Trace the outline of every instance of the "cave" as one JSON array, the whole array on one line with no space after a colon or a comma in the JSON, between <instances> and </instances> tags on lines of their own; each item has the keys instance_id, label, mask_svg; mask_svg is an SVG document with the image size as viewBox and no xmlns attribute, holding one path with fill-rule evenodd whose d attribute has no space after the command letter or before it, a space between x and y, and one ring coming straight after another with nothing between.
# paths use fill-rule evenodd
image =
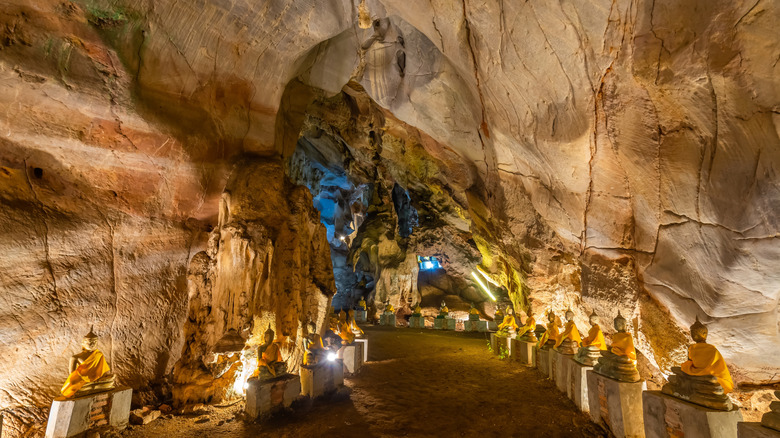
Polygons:
<instances>
[{"instance_id":1,"label":"cave","mask_svg":"<svg viewBox=\"0 0 780 438\"><path fill-rule=\"evenodd\" d=\"M636 407L649 392L667 397L700 344L712 345L734 388L716 393L745 424L780 415L775 391L780 389L780 125L780 3L715 0L449 1L410 2L397 0L251 1L7 0L0 10L0 317L0 437L48 437L55 405L109 391L127 390L128 419L115 431L96 409L86 418L104 436L479 436L610 436L614 423L586 413L565 389L549 381L536 361L520 367L510 349L521 333L538 332L537 358L554 330L584 349L590 328L598 324L607 345L629 336L634 353L625 355L643 383ZM312 366L312 334L322 335L325 350L349 344L337 319L361 311L353 334L368 342L362 372L346 373L346 386L331 396L296 402L265 422L247 417L248 392L266 369L279 379L263 352L272 344L282 375L300 377ZM94 349L107 370L79 382L73 372ZM651 421L673 421L645 411L644 431ZM702 324L707 342L694 341Z\"/></svg>"}]
</instances>

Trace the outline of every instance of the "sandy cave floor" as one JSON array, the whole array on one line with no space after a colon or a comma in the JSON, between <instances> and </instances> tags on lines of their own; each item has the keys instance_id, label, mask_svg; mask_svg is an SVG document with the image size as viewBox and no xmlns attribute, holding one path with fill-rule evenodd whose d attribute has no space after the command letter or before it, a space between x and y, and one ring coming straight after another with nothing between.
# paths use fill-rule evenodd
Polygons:
<instances>
[{"instance_id":1,"label":"sandy cave floor","mask_svg":"<svg viewBox=\"0 0 780 438\"><path fill-rule=\"evenodd\" d=\"M488 335L401 328L394 329L374 326L365 329L369 344L369 361L356 376L344 380L348 390L324 400L299 405L294 412L281 414L261 424L248 424L241 420L243 402L224 408L207 407L208 413L159 419L145 426L133 426L118 435L125 438L147 437L389 437L596 437L607 435L538 372L498 358L487 350Z\"/></svg>"}]
</instances>

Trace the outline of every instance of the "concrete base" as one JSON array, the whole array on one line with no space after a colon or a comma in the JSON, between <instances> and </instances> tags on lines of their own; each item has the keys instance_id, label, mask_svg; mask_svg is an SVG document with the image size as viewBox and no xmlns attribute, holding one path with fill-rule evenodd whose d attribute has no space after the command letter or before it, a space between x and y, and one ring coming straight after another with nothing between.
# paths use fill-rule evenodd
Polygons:
<instances>
[{"instance_id":1,"label":"concrete base","mask_svg":"<svg viewBox=\"0 0 780 438\"><path fill-rule=\"evenodd\" d=\"M382 313L380 316L380 325L384 326L388 326L395 327L396 325L396 315L394 314L390 314Z\"/></svg>"},{"instance_id":2,"label":"concrete base","mask_svg":"<svg viewBox=\"0 0 780 438\"><path fill-rule=\"evenodd\" d=\"M368 358L368 339L362 338L359 339L355 339L356 344L357 343L361 343L362 344L363 358L363 363L367 362L368 361L367 356Z\"/></svg>"},{"instance_id":3,"label":"concrete base","mask_svg":"<svg viewBox=\"0 0 780 438\"><path fill-rule=\"evenodd\" d=\"M425 320L423 316L411 316L409 320L409 327L412 328L416 328L421 329L425 328Z\"/></svg>"},{"instance_id":4,"label":"concrete base","mask_svg":"<svg viewBox=\"0 0 780 438\"><path fill-rule=\"evenodd\" d=\"M554 381L558 390L564 393L568 392L567 387L570 385L568 372L570 368L567 363L571 359L572 355L565 355L553 349L550 356L550 379Z\"/></svg>"},{"instance_id":5,"label":"concrete base","mask_svg":"<svg viewBox=\"0 0 780 438\"><path fill-rule=\"evenodd\" d=\"M775 430L767 427L762 426L760 422L739 422L737 426L738 432L738 438L780 438L780 431Z\"/></svg>"},{"instance_id":6,"label":"concrete base","mask_svg":"<svg viewBox=\"0 0 780 438\"><path fill-rule=\"evenodd\" d=\"M491 331L497 331L497 327L499 323L498 323L495 321L488 321L488 330Z\"/></svg>"},{"instance_id":7,"label":"concrete base","mask_svg":"<svg viewBox=\"0 0 780 438\"><path fill-rule=\"evenodd\" d=\"M454 318L434 318L434 329L441 330L455 330L457 322Z\"/></svg>"},{"instance_id":8,"label":"concrete base","mask_svg":"<svg viewBox=\"0 0 780 438\"><path fill-rule=\"evenodd\" d=\"M469 332L488 332L488 321L477 321L465 320L464 323L464 331Z\"/></svg>"},{"instance_id":9,"label":"concrete base","mask_svg":"<svg viewBox=\"0 0 780 438\"><path fill-rule=\"evenodd\" d=\"M247 381L246 400L246 406L245 411L248 417L253 420L259 418L268 416L274 413L289 407L295 401L301 397L301 382L299 376L290 374L281 378L268 381L260 381L256 378L252 378Z\"/></svg>"},{"instance_id":10,"label":"concrete base","mask_svg":"<svg viewBox=\"0 0 780 438\"><path fill-rule=\"evenodd\" d=\"M737 438L737 424L743 419L738 407L731 411L720 411L693 404L678 398L664 394L659 391L645 391L642 398L644 410L645 436L651 438L681 437L690 438Z\"/></svg>"},{"instance_id":11,"label":"concrete base","mask_svg":"<svg viewBox=\"0 0 780 438\"><path fill-rule=\"evenodd\" d=\"M511 357L511 338L501 336L497 336L495 333L491 333L490 336L491 349L494 354L500 355L503 350L507 356L507 357Z\"/></svg>"},{"instance_id":12,"label":"concrete base","mask_svg":"<svg viewBox=\"0 0 780 438\"><path fill-rule=\"evenodd\" d=\"M355 320L356 322L361 323L366 323L367 321L367 311L365 310L355 310L354 314Z\"/></svg>"},{"instance_id":13,"label":"concrete base","mask_svg":"<svg viewBox=\"0 0 780 438\"><path fill-rule=\"evenodd\" d=\"M550 372L550 352L551 350L543 348L537 348L537 369L545 376L549 376Z\"/></svg>"},{"instance_id":14,"label":"concrete base","mask_svg":"<svg viewBox=\"0 0 780 438\"><path fill-rule=\"evenodd\" d=\"M618 381L587 370L587 380L589 411L592 421L602 425L611 430L616 438L631 437L645 437L645 427L642 409L642 392L647 388L644 381L632 383Z\"/></svg>"},{"instance_id":15,"label":"concrete base","mask_svg":"<svg viewBox=\"0 0 780 438\"><path fill-rule=\"evenodd\" d=\"M128 425L132 392L131 388L117 388L112 390L69 399L62 397L55 399L52 404L45 434L45 438L63 438L77 436L92 430L97 430L110 428L123 429Z\"/></svg>"},{"instance_id":16,"label":"concrete base","mask_svg":"<svg viewBox=\"0 0 780 438\"><path fill-rule=\"evenodd\" d=\"M511 355L512 359L520 363L521 365L529 367L536 367L536 344L527 342L517 339L513 339L511 343Z\"/></svg>"},{"instance_id":17,"label":"concrete base","mask_svg":"<svg viewBox=\"0 0 780 438\"><path fill-rule=\"evenodd\" d=\"M328 361L311 367L305 366L301 366L300 373L301 393L313 399L336 390L343 385L343 362L338 359L332 362Z\"/></svg>"},{"instance_id":18,"label":"concrete base","mask_svg":"<svg viewBox=\"0 0 780 438\"><path fill-rule=\"evenodd\" d=\"M357 373L363 365L364 359L363 348L364 346L362 342L356 342L352 344L344 346L339 350L339 358L343 361L345 372L351 374Z\"/></svg>"},{"instance_id":19,"label":"concrete base","mask_svg":"<svg viewBox=\"0 0 780 438\"><path fill-rule=\"evenodd\" d=\"M583 365L575 361L572 356L568 356L562 365L567 368L566 373L568 376L568 381L566 387L566 392L569 398L573 400L576 406L583 412L589 412L588 388L587 381L587 372L594 368Z\"/></svg>"}]
</instances>

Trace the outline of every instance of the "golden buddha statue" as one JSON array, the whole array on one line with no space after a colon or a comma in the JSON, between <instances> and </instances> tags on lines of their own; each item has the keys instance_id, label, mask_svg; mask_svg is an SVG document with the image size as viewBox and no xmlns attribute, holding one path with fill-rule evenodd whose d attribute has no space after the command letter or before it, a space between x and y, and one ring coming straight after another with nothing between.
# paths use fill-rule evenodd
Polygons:
<instances>
[{"instance_id":1,"label":"golden buddha statue","mask_svg":"<svg viewBox=\"0 0 780 438\"><path fill-rule=\"evenodd\" d=\"M507 307L504 319L502 323L498 325L498 329L497 336L507 336L511 333L516 333L519 328L514 317L513 311L511 307Z\"/></svg>"},{"instance_id":2,"label":"golden buddha statue","mask_svg":"<svg viewBox=\"0 0 780 438\"><path fill-rule=\"evenodd\" d=\"M338 327L339 331L337 333L342 340L342 344L349 344L353 343L355 339L355 335L351 329L350 324L347 320L347 313L341 310L338 317Z\"/></svg>"},{"instance_id":3,"label":"golden buddha statue","mask_svg":"<svg viewBox=\"0 0 780 438\"><path fill-rule=\"evenodd\" d=\"M437 318L447 318L449 315L449 310L447 306L446 305L445 301L442 301L441 304Z\"/></svg>"},{"instance_id":4,"label":"golden buddha statue","mask_svg":"<svg viewBox=\"0 0 780 438\"><path fill-rule=\"evenodd\" d=\"M480 319L479 312L477 308L475 307L473 301L470 305L469 314L469 321L479 321Z\"/></svg>"},{"instance_id":5,"label":"golden buddha statue","mask_svg":"<svg viewBox=\"0 0 780 438\"><path fill-rule=\"evenodd\" d=\"M384 313L392 314L396 313L395 312L394 306L389 302L391 301L387 300L385 302L385 308Z\"/></svg>"},{"instance_id":6,"label":"golden buddha statue","mask_svg":"<svg viewBox=\"0 0 780 438\"><path fill-rule=\"evenodd\" d=\"M696 342L688 348L688 360L679 367L672 367L673 375L669 377L669 382L662 387L662 392L712 409L725 410L732 410L732 404L727 394L733 390L733 382L725 361L715 346L706 343L708 332L707 328L700 322L697 315L695 322L690 328L691 337Z\"/></svg>"},{"instance_id":7,"label":"golden buddha statue","mask_svg":"<svg viewBox=\"0 0 780 438\"><path fill-rule=\"evenodd\" d=\"M627 323L619 311L617 316L614 320L614 326L617 331L612 337L612 343L609 349L601 352L602 355L594 366L594 371L598 373L617 380L627 382L636 382L640 380L640 376L636 367L636 352L631 334L626 332Z\"/></svg>"},{"instance_id":8,"label":"golden buddha statue","mask_svg":"<svg viewBox=\"0 0 780 438\"><path fill-rule=\"evenodd\" d=\"M517 336L523 341L533 343L538 342L534 332L536 328L536 321L533 316L530 304L527 313L528 315L524 324L517 332Z\"/></svg>"},{"instance_id":9,"label":"golden buddha statue","mask_svg":"<svg viewBox=\"0 0 780 438\"><path fill-rule=\"evenodd\" d=\"M303 365L312 366L318 364L325 353L325 348L323 344L322 338L317 332L315 323L310 321L307 325L307 334L304 340L304 344L305 352Z\"/></svg>"},{"instance_id":10,"label":"golden buddha statue","mask_svg":"<svg viewBox=\"0 0 780 438\"><path fill-rule=\"evenodd\" d=\"M358 308L358 310L366 310L367 308L367 304L364 297L361 296L357 306Z\"/></svg>"},{"instance_id":11,"label":"golden buddha statue","mask_svg":"<svg viewBox=\"0 0 780 438\"><path fill-rule=\"evenodd\" d=\"M112 390L115 386L115 379L114 375L110 373L110 368L103 354L97 348L97 344L98 338L91 327L89 333L82 339L82 351L72 356L69 365L69 375L64 384L61 390L62 395L67 398L71 397L75 395L80 396L98 392Z\"/></svg>"},{"instance_id":12,"label":"golden buddha statue","mask_svg":"<svg viewBox=\"0 0 780 438\"><path fill-rule=\"evenodd\" d=\"M422 309L419 303L415 306L412 316L418 317L422 316L421 311L422 313Z\"/></svg>"},{"instance_id":13,"label":"golden buddha statue","mask_svg":"<svg viewBox=\"0 0 780 438\"><path fill-rule=\"evenodd\" d=\"M582 341L580 334L573 319L574 317L574 312L569 308L566 309L565 316L567 321L564 330L558 338L555 344L555 349L559 351L561 354L572 355L576 353Z\"/></svg>"},{"instance_id":14,"label":"golden buddha statue","mask_svg":"<svg viewBox=\"0 0 780 438\"><path fill-rule=\"evenodd\" d=\"M255 376L260 380L266 380L282 376L287 373L287 364L282 358L279 342L275 341L275 334L269 322L268 327L264 334L264 343L258 347L257 353L258 359L258 367Z\"/></svg>"},{"instance_id":15,"label":"golden buddha statue","mask_svg":"<svg viewBox=\"0 0 780 438\"><path fill-rule=\"evenodd\" d=\"M350 309L348 312L348 321L349 327L353 334L358 337L362 337L364 334L363 330L358 326L355 320L354 314L354 310Z\"/></svg>"},{"instance_id":16,"label":"golden buddha statue","mask_svg":"<svg viewBox=\"0 0 780 438\"><path fill-rule=\"evenodd\" d=\"M548 320L547 329L541 337L539 341L538 348L543 348L547 349L552 348L556 344L559 337L559 325L557 319L551 308L551 310L548 313Z\"/></svg>"},{"instance_id":17,"label":"golden buddha statue","mask_svg":"<svg viewBox=\"0 0 780 438\"><path fill-rule=\"evenodd\" d=\"M597 363L602 351L607 349L606 342L602 331L598 323L598 316L594 310L589 317L589 321L591 325L588 335L582 342L578 352L574 359L576 361L581 364L588 366L593 366Z\"/></svg>"},{"instance_id":18,"label":"golden buddha statue","mask_svg":"<svg viewBox=\"0 0 780 438\"><path fill-rule=\"evenodd\" d=\"M496 307L496 311L494 315L494 320L497 324L504 319L504 315L500 305L497 305Z\"/></svg>"}]
</instances>

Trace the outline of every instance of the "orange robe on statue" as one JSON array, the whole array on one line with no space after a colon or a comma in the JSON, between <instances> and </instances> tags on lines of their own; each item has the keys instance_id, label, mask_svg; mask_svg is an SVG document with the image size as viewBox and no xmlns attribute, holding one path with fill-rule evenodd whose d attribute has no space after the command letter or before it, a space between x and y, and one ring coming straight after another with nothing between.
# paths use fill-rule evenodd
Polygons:
<instances>
[{"instance_id":1,"label":"orange robe on statue","mask_svg":"<svg viewBox=\"0 0 780 438\"><path fill-rule=\"evenodd\" d=\"M77 392L87 383L93 382L99 379L111 370L105 359L104 355L99 350L95 350L69 375L60 392L66 397L71 397Z\"/></svg>"},{"instance_id":2,"label":"orange robe on statue","mask_svg":"<svg viewBox=\"0 0 780 438\"><path fill-rule=\"evenodd\" d=\"M576 342L579 347L581 341L581 337L579 332L575 325L574 321L569 320L566 324L564 332L559 336L554 347L558 348L565 339L571 339Z\"/></svg>"},{"instance_id":3,"label":"orange robe on statue","mask_svg":"<svg viewBox=\"0 0 780 438\"><path fill-rule=\"evenodd\" d=\"M589 331L588 336L583 340L581 345L584 347L591 346L595 346L602 350L606 350L607 348L605 339L602 331L597 323L596 325L593 325Z\"/></svg>"},{"instance_id":4,"label":"orange robe on statue","mask_svg":"<svg viewBox=\"0 0 780 438\"><path fill-rule=\"evenodd\" d=\"M619 356L627 356L632 360L636 361L636 353L632 337L630 333L622 333L618 332L613 335L612 340L611 349L610 347L611 352Z\"/></svg>"},{"instance_id":5,"label":"orange robe on statue","mask_svg":"<svg viewBox=\"0 0 780 438\"><path fill-rule=\"evenodd\" d=\"M557 342L559 335L559 327L556 321L552 324L548 323L547 329L539 341L538 347L540 348L545 345L548 340L551 339Z\"/></svg>"},{"instance_id":6,"label":"orange robe on statue","mask_svg":"<svg viewBox=\"0 0 780 438\"><path fill-rule=\"evenodd\" d=\"M533 331L536 327L536 323L535 319L531 316L530 315L527 319L525 324L518 330L517 335L519 337L523 335L529 331Z\"/></svg>"},{"instance_id":7,"label":"orange robe on statue","mask_svg":"<svg viewBox=\"0 0 780 438\"><path fill-rule=\"evenodd\" d=\"M713 375L724 390L726 394L732 392L734 385L730 373L722 356L714 346L706 343L697 343L690 346L688 354L689 360L683 363L681 366L682 371L689 375L699 376Z\"/></svg>"}]
</instances>

